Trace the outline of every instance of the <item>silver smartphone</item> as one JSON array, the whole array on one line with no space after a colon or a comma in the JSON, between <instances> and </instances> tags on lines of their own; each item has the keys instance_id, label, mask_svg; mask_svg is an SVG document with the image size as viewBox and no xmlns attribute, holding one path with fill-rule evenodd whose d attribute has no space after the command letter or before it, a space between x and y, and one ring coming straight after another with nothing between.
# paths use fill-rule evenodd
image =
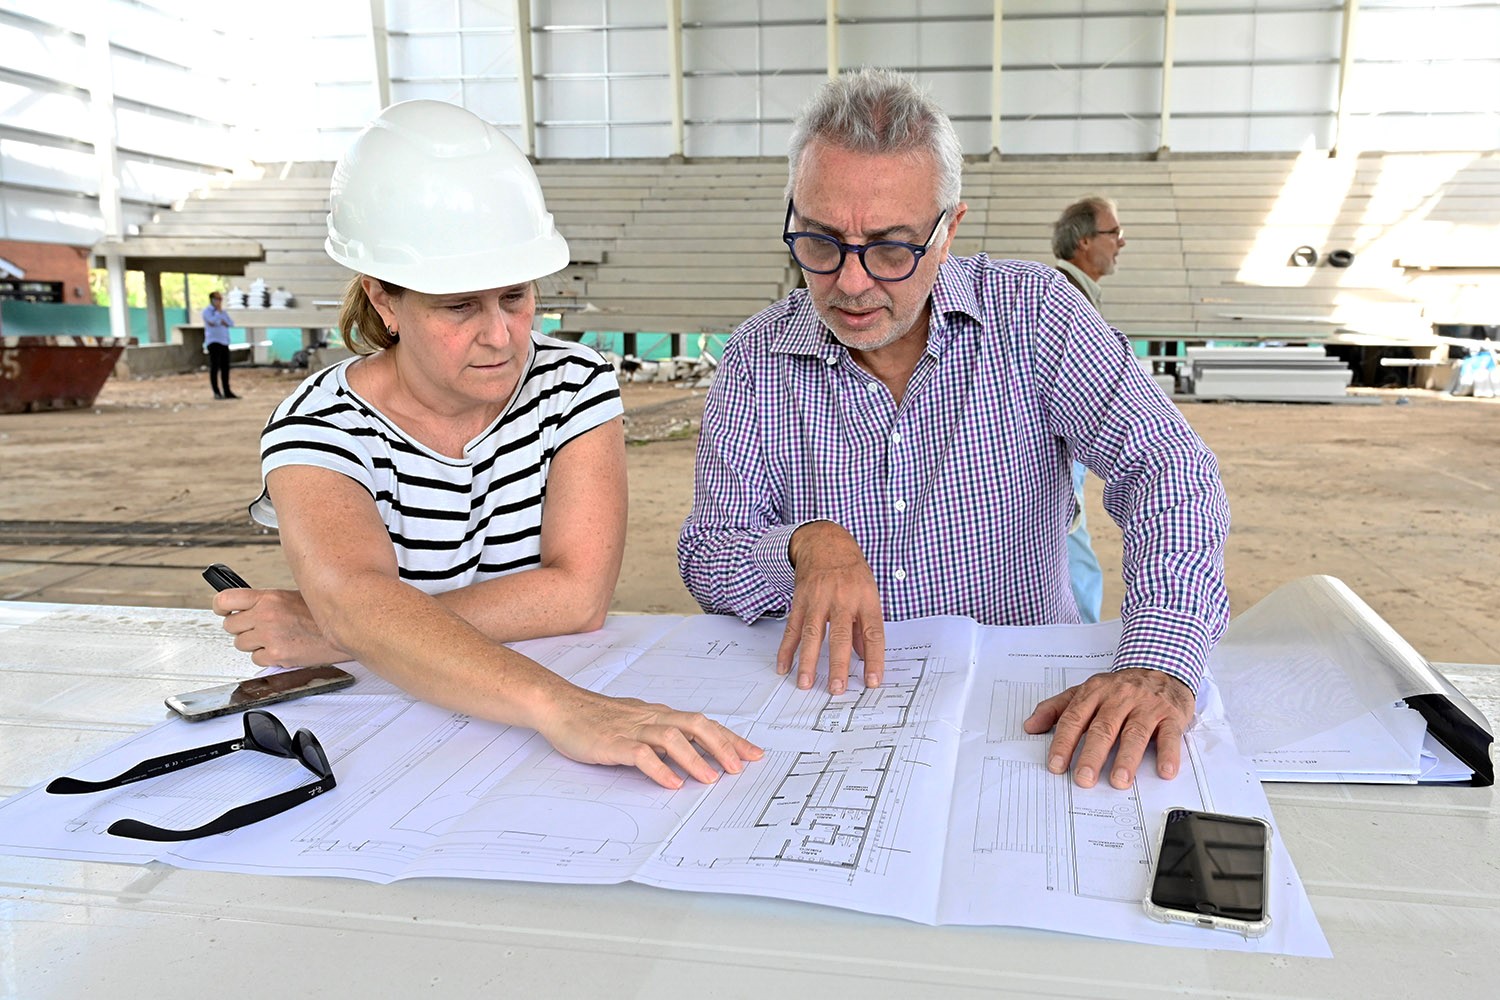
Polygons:
<instances>
[{"instance_id":1,"label":"silver smartphone","mask_svg":"<svg viewBox=\"0 0 1500 1000\"><path fill-rule=\"evenodd\" d=\"M166 706L188 721L198 721L312 694L336 690L353 684L357 678L342 669L328 665L296 668L238 682L170 696L165 701Z\"/></svg>"},{"instance_id":2,"label":"silver smartphone","mask_svg":"<svg viewBox=\"0 0 1500 1000\"><path fill-rule=\"evenodd\" d=\"M1146 912L1156 920L1235 932L1251 938L1265 934L1270 925L1269 903L1271 827L1261 818L1204 812L1185 808L1171 808L1165 814L1148 895L1144 902Z\"/></svg>"}]
</instances>

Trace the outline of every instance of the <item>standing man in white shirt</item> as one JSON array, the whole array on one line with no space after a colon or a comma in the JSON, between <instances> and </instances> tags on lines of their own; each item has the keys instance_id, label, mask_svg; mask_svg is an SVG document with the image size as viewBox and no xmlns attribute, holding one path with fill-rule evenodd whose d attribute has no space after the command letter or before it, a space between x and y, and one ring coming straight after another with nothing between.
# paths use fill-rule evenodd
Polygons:
<instances>
[{"instance_id":1,"label":"standing man in white shirt","mask_svg":"<svg viewBox=\"0 0 1500 1000\"><path fill-rule=\"evenodd\" d=\"M1119 254L1126 243L1114 201L1101 196L1089 196L1067 207L1054 225L1053 249L1058 261L1058 268L1096 310L1100 311L1100 279L1114 272ZM1103 590L1102 569L1092 548L1091 537L1087 529L1083 495L1086 468L1075 460L1071 471L1077 512L1068 537L1069 570L1073 592L1083 622L1097 622L1101 619Z\"/></svg>"}]
</instances>

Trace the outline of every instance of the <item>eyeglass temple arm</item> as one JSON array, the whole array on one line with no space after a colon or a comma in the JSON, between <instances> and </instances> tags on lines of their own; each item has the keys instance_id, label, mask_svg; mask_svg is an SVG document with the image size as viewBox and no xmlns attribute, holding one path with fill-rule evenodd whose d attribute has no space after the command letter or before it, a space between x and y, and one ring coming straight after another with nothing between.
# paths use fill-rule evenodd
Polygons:
<instances>
[{"instance_id":1,"label":"eyeglass temple arm","mask_svg":"<svg viewBox=\"0 0 1500 1000\"><path fill-rule=\"evenodd\" d=\"M233 808L207 823L192 829L176 830L159 827L132 819L122 819L111 824L106 830L107 834L133 839L161 842L174 842L200 838L230 831L276 815L334 788L337 784L331 772L318 781L262 800Z\"/></svg>"},{"instance_id":2,"label":"eyeglass temple arm","mask_svg":"<svg viewBox=\"0 0 1500 1000\"><path fill-rule=\"evenodd\" d=\"M245 742L243 736L221 743L187 750L146 760L114 777L99 781L91 781L69 777L58 777L47 785L45 791L54 794L77 794L109 789L164 774L210 760L236 750Z\"/></svg>"}]
</instances>

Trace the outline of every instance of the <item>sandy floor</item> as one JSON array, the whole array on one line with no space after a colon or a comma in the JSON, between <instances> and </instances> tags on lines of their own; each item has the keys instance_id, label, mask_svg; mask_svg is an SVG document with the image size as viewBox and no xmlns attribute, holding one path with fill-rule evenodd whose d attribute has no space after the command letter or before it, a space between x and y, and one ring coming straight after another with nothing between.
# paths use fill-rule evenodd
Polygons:
<instances>
[{"instance_id":1,"label":"sandy floor","mask_svg":"<svg viewBox=\"0 0 1500 1000\"><path fill-rule=\"evenodd\" d=\"M1234 528L1227 554L1229 586L1236 612L1291 579L1320 572L1343 579L1429 659L1465 662L1500 662L1500 632L1494 623L1500 560L1500 408L1491 401L1455 400L1428 393L1383 391L1372 405L1185 404L1184 413L1220 457L1233 508ZM291 585L274 539L251 525L244 509L258 491L257 433L268 412L301 376L267 370L236 370L237 401L213 401L205 375L109 382L91 410L0 416L0 599L207 608L211 594L197 574L208 562L225 561L256 585ZM697 610L676 576L674 537L691 500L693 448L703 392L657 385L626 385L631 507L628 550L614 605L619 610L687 613ZM1106 573L1106 612L1119 609L1119 533L1100 507L1101 483L1090 481L1089 520Z\"/></svg>"}]
</instances>

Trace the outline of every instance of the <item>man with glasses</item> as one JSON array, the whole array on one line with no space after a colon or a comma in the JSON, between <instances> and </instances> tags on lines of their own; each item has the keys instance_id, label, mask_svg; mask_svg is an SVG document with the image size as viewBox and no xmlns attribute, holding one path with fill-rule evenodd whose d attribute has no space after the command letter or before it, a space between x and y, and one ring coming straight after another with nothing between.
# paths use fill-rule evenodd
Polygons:
<instances>
[{"instance_id":1,"label":"man with glasses","mask_svg":"<svg viewBox=\"0 0 1500 1000\"><path fill-rule=\"evenodd\" d=\"M1068 206L1053 226L1052 247L1063 276L1099 311L1101 299L1099 281L1115 270L1118 257L1126 242L1114 202L1104 197L1090 196ZM1084 504L1084 485L1087 469L1075 460L1070 467L1077 511L1068 536L1069 571L1072 589L1083 622L1098 622L1102 614L1102 569L1094 552L1087 526Z\"/></svg>"},{"instance_id":2,"label":"man with glasses","mask_svg":"<svg viewBox=\"0 0 1500 1000\"><path fill-rule=\"evenodd\" d=\"M859 655L867 687L881 683L885 621L944 614L965 615L987 624L1030 625L1079 621L1068 580L1065 534L1073 512L1068 459L1074 454L1107 481L1106 506L1124 529L1126 590L1122 635L1111 670L1042 702L1024 725L1033 734L1057 728L1048 750L1048 768L1063 774L1081 744L1073 775L1080 785L1093 786L1118 741L1110 784L1127 787L1154 739L1158 773L1174 777L1208 653L1228 620L1221 560L1229 513L1213 457L1108 326L1048 266L949 254L967 206L960 200L961 148L947 117L903 76L868 69L827 83L800 116L792 135L784 239L808 284L744 323L727 348L708 398L698 447L694 502L679 539L679 563L686 585L705 610L754 620L764 615L787 615L777 668L810 689L826 634L830 693L844 693L852 655Z\"/></svg>"}]
</instances>

